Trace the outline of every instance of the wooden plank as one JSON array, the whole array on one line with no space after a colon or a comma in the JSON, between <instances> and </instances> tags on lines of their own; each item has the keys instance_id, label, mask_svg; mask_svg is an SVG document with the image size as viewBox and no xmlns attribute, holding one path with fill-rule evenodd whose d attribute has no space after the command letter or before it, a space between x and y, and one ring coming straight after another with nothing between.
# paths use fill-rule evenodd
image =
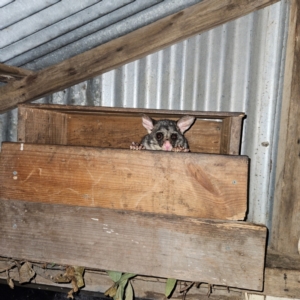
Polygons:
<instances>
[{"instance_id":1,"label":"wooden plank","mask_svg":"<svg viewBox=\"0 0 300 300\"><path fill-rule=\"evenodd\" d=\"M271 4L279 0L225 0L221 1L217 0L204 0L199 3L121 37L104 44L82 54L78 55L63 62L40 71L18 82L13 82L10 84L0 88L0 112L16 107L20 103L31 101L66 88L80 82L96 76L135 60L196 34L200 33Z\"/></svg>"},{"instance_id":2,"label":"wooden plank","mask_svg":"<svg viewBox=\"0 0 300 300\"><path fill-rule=\"evenodd\" d=\"M8 82L12 80L18 80L25 77L29 75L33 75L35 73L32 71L28 70L12 66L7 65L0 63L0 81L3 82Z\"/></svg>"},{"instance_id":3,"label":"wooden plank","mask_svg":"<svg viewBox=\"0 0 300 300\"><path fill-rule=\"evenodd\" d=\"M85 113L89 114L96 113L114 113L127 115L131 114L135 114L139 113L140 115L145 114L149 114L157 118L161 118L167 115L173 118L179 118L184 115L190 115L205 119L223 119L229 117L239 117L243 118L246 114L242 112L232 112L206 111L184 110L157 109L133 108L114 107L96 106L89 106L63 105L49 104L27 103L18 105L19 110L22 109L26 111L26 109L37 109L52 110L63 113Z\"/></svg>"},{"instance_id":4,"label":"wooden plank","mask_svg":"<svg viewBox=\"0 0 300 300\"><path fill-rule=\"evenodd\" d=\"M188 153L167 153L163 151L134 151L130 150L83 147L8 143L3 143L2 148L0 166L0 199L20 199L29 201L121 209L208 218L240 220L244 218L247 207L247 186L248 158L244 156L230 156Z\"/></svg>"},{"instance_id":5,"label":"wooden plank","mask_svg":"<svg viewBox=\"0 0 300 300\"><path fill-rule=\"evenodd\" d=\"M198 281L257 290L262 290L266 234L266 227L243 222L205 220L185 217L159 215L143 213L121 211L99 208L66 206L62 205L0 200L0 255L38 261L50 261L58 264L73 265L78 265L105 270L115 270L145 275L193 281Z\"/></svg>"},{"instance_id":6,"label":"wooden plank","mask_svg":"<svg viewBox=\"0 0 300 300\"><path fill-rule=\"evenodd\" d=\"M266 295L277 297L292 298L300 298L300 287L299 283L300 259L299 255L288 255L281 253L275 252L268 248L266 263L264 293Z\"/></svg>"},{"instance_id":7,"label":"wooden plank","mask_svg":"<svg viewBox=\"0 0 300 300\"><path fill-rule=\"evenodd\" d=\"M289 28L289 33L287 47L285 73L282 108L280 126L278 153L276 167L276 185L273 215L272 227L271 245L276 250L288 254L294 254L298 253L298 245L300 237L300 186L299 182L300 174L300 99L300 42L299 38L300 24L300 1L291 1Z\"/></svg>"}]
</instances>

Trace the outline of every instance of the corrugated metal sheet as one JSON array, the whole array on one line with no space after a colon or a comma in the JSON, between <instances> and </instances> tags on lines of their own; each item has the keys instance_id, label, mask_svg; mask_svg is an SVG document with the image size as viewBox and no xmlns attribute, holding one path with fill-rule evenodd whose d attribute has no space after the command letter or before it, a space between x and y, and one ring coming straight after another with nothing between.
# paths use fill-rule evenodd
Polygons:
<instances>
[{"instance_id":1,"label":"corrugated metal sheet","mask_svg":"<svg viewBox=\"0 0 300 300\"><path fill-rule=\"evenodd\" d=\"M35 0L30 1L26 0L11 3L0 10L0 61L10 65L21 66L34 70L40 69L59 62L137 29L161 18L181 10L203 0L118 0L114 1L108 0L86 0L82 1L64 0L39 1Z\"/></svg>"},{"instance_id":2,"label":"corrugated metal sheet","mask_svg":"<svg viewBox=\"0 0 300 300\"><path fill-rule=\"evenodd\" d=\"M282 81L287 33L288 7L287 1L283 1L194 37L139 60L80 84L42 99L38 102L65 104L151 108L184 109L211 111L244 111L248 115L244 123L242 154L249 155L251 162L248 220L265 224L270 227L270 214L272 206L278 137L278 129L280 114L282 90ZM16 140L16 110L0 116L2 124L2 140Z\"/></svg>"}]
</instances>

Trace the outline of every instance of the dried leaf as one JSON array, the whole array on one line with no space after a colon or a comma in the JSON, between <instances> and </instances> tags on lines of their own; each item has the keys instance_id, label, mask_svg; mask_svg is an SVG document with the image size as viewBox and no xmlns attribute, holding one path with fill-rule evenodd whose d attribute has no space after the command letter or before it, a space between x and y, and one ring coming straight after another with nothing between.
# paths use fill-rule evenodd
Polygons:
<instances>
[{"instance_id":1,"label":"dried leaf","mask_svg":"<svg viewBox=\"0 0 300 300\"><path fill-rule=\"evenodd\" d=\"M131 283L132 282L129 282L126 288L125 295L125 300L133 300L134 298L134 294L133 289Z\"/></svg>"},{"instance_id":2,"label":"dried leaf","mask_svg":"<svg viewBox=\"0 0 300 300\"><path fill-rule=\"evenodd\" d=\"M67 299L74 299L73 293L74 293L73 289L69 291L67 295Z\"/></svg>"},{"instance_id":3,"label":"dried leaf","mask_svg":"<svg viewBox=\"0 0 300 300\"><path fill-rule=\"evenodd\" d=\"M115 282L118 282L121 278L122 274L121 272L111 271L106 271L111 279Z\"/></svg>"},{"instance_id":4,"label":"dried leaf","mask_svg":"<svg viewBox=\"0 0 300 300\"><path fill-rule=\"evenodd\" d=\"M115 296L117 292L118 286L119 285L115 283L114 285L110 287L107 291L105 291L104 295L106 296L113 297L111 298L115 297Z\"/></svg>"},{"instance_id":5,"label":"dried leaf","mask_svg":"<svg viewBox=\"0 0 300 300\"><path fill-rule=\"evenodd\" d=\"M34 275L35 277L35 273L33 269L32 268L32 264L29 262L25 262L19 269L19 282L20 284L29 282Z\"/></svg>"},{"instance_id":6,"label":"dried leaf","mask_svg":"<svg viewBox=\"0 0 300 300\"><path fill-rule=\"evenodd\" d=\"M75 277L74 277L71 282L73 289L73 290L75 293L78 292L79 289L78 288L77 282Z\"/></svg>"},{"instance_id":7,"label":"dried leaf","mask_svg":"<svg viewBox=\"0 0 300 300\"><path fill-rule=\"evenodd\" d=\"M12 278L8 277L7 280L7 282L8 284L11 289L14 289L14 284Z\"/></svg>"},{"instance_id":8,"label":"dried leaf","mask_svg":"<svg viewBox=\"0 0 300 300\"><path fill-rule=\"evenodd\" d=\"M83 273L84 275L84 268L79 266L74 266L76 282L77 282L77 287L80 288L84 287L85 283L84 285Z\"/></svg>"},{"instance_id":9,"label":"dried leaf","mask_svg":"<svg viewBox=\"0 0 300 300\"><path fill-rule=\"evenodd\" d=\"M177 280L172 278L168 278L170 279L167 279L165 292L165 296L168 298L170 296L176 285Z\"/></svg>"},{"instance_id":10,"label":"dried leaf","mask_svg":"<svg viewBox=\"0 0 300 300\"><path fill-rule=\"evenodd\" d=\"M67 274L60 274L62 273L58 274L53 278L53 282L58 283L69 283L70 281L70 279L65 275Z\"/></svg>"},{"instance_id":11,"label":"dried leaf","mask_svg":"<svg viewBox=\"0 0 300 300\"><path fill-rule=\"evenodd\" d=\"M68 266L66 269L66 271L64 275L66 277L70 279L68 280L72 280L72 279L75 275L75 271L74 267Z\"/></svg>"}]
</instances>

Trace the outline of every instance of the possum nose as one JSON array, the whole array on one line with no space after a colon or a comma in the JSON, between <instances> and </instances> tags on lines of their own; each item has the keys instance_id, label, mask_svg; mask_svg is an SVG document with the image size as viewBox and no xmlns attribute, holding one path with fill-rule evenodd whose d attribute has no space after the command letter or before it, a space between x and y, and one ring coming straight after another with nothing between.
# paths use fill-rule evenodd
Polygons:
<instances>
[{"instance_id":1,"label":"possum nose","mask_svg":"<svg viewBox=\"0 0 300 300\"><path fill-rule=\"evenodd\" d=\"M171 143L167 140L166 140L163 145L162 148L164 151L171 151L173 147L172 147Z\"/></svg>"}]
</instances>

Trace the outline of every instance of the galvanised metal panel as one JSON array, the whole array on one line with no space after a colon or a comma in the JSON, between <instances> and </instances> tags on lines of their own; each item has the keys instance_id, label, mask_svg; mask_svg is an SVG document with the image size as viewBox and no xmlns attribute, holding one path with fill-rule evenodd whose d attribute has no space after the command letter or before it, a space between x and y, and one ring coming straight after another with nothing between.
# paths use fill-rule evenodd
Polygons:
<instances>
[{"instance_id":1,"label":"galvanised metal panel","mask_svg":"<svg viewBox=\"0 0 300 300\"><path fill-rule=\"evenodd\" d=\"M282 79L283 75L289 6L286 0L282 0L276 4L238 19L196 36L141 59L65 90L39 100L39 102L64 104L152 108L177 109L187 109L205 111L244 111L247 115L244 125L241 154L247 154L251 159L248 221L265 224L270 228L272 204L274 185L282 91ZM0 116L4 122L10 122L2 136L7 139L16 140L15 130L7 129L16 124L14 112Z\"/></svg>"},{"instance_id":2,"label":"galvanised metal panel","mask_svg":"<svg viewBox=\"0 0 300 300\"><path fill-rule=\"evenodd\" d=\"M42 30L47 27L60 21L102 0L86 0L83 2L79 1L67 0L63 0L54 5L50 5L49 7L45 8L39 12L20 20L16 20L16 22L7 27L1 31L0 48L2 48L8 44L9 45L27 36L32 35L38 31ZM14 10L10 10L9 5L7 10L6 15L3 15L3 19L7 15L12 15L16 14ZM5 8L0 10L1 14ZM18 3L22 1L16 2Z\"/></svg>"},{"instance_id":3,"label":"galvanised metal panel","mask_svg":"<svg viewBox=\"0 0 300 300\"><path fill-rule=\"evenodd\" d=\"M32 17L28 17L26 20L29 24L25 27L30 27L34 31L34 34L29 34L26 32L20 32L18 29L24 26L24 21L16 23L15 28L7 30L18 31L20 35L16 42L12 42L9 33L6 37L2 34L2 41L3 47L0 53L0 61L7 61L17 56L26 57L31 60L36 57L50 53L54 50L79 39L79 38L101 30L101 27L97 24L102 23L103 27L110 25L108 21L113 22L111 14L115 11L134 1L134 0L104 1L93 3L90 6L82 8L77 12L71 15L67 15L59 21L48 20L48 26L42 25L46 27L41 29L41 24L38 24ZM68 10L65 10L67 14L72 13ZM36 14L38 18L43 17L38 14ZM106 20L102 20L104 15ZM58 8L54 7L52 8L56 10ZM47 14L49 13L46 9Z\"/></svg>"},{"instance_id":4,"label":"galvanised metal panel","mask_svg":"<svg viewBox=\"0 0 300 300\"><path fill-rule=\"evenodd\" d=\"M6 0L0 0L0 30L8 27L13 24L25 19L31 16L35 15L39 12L61 1L62 0L49 0L45 1L33 0L24 0L20 1L10 0L12 1Z\"/></svg>"},{"instance_id":5,"label":"galvanised metal panel","mask_svg":"<svg viewBox=\"0 0 300 300\"><path fill-rule=\"evenodd\" d=\"M0 48L0 61L10 65L20 66L34 70L38 70L62 61L83 52L130 32L201 1L203 0L136 0L128 2L128 0L102 0L100 4L98 0L86 0L78 2L79 7L74 7L72 12L67 7L68 0L61 0L60 2L34 15L12 25L7 29L0 33L0 45L3 44ZM44 20L43 14L47 13L49 10L58 11L57 17L55 13L51 13L51 18ZM89 21L89 10L94 7L93 15L98 13L98 18L92 20L93 16ZM8 36L11 30L13 33L12 37Z\"/></svg>"}]
</instances>

